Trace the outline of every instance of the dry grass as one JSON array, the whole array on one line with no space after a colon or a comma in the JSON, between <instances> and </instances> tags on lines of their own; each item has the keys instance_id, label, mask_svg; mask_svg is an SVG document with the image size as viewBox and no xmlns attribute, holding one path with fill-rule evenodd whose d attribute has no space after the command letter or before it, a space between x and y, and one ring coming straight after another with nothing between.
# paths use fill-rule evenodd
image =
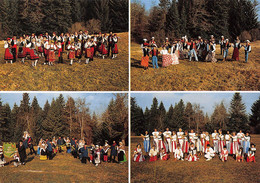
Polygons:
<instances>
[{"instance_id":1,"label":"dry grass","mask_svg":"<svg viewBox=\"0 0 260 183\"><path fill-rule=\"evenodd\" d=\"M152 69L151 59L149 63L150 64L149 69L145 71L140 65L140 61L142 56L142 51L137 43L132 43L131 48L131 90L136 91L174 91L172 90L181 91L227 91L231 90L238 91L242 90L251 91L260 89L260 81L259 83L260 70L259 66L260 62L260 40L251 44L252 46L252 51L249 56L249 62L244 64L244 48L240 49L240 61L228 61L224 62L220 61L216 63L194 62L188 62L188 60L180 60L180 65L173 65L166 68L161 68L162 62L159 60L159 69ZM219 44L217 47L217 58L219 60L223 58L220 54ZM233 50L232 47L229 52L228 60L232 57Z\"/></svg>"},{"instance_id":2,"label":"dry grass","mask_svg":"<svg viewBox=\"0 0 260 183\"><path fill-rule=\"evenodd\" d=\"M86 65L84 61L80 63L76 63L72 66L68 65L70 60L66 59L66 64L58 64L51 66L41 65L45 62L42 58L36 68L31 67L31 61L28 61L24 64L17 62L13 64L5 64L3 42L0 43L0 90L9 91L124 91L128 90L128 77L129 79L128 62L129 49L128 44L128 33L119 33L118 36L120 37L118 45L119 47L119 54L117 59L108 59L94 58L94 61L87 65Z\"/></svg>"},{"instance_id":3,"label":"dry grass","mask_svg":"<svg viewBox=\"0 0 260 183\"><path fill-rule=\"evenodd\" d=\"M259 177L260 171L260 150L258 149L256 155L256 163L248 163L244 162L239 163L234 160L230 157L225 164L216 157L212 161L206 162L202 156L198 162L178 161L174 161L172 157L167 161L163 161L149 162L149 160L139 163L133 162L133 157L131 157L131 182L192 182L244 182L249 182L251 183L260 181ZM138 137L131 137L131 154L132 154L137 144L140 143L142 144L142 138ZM260 145L260 135L252 135L252 141L256 144L257 149Z\"/></svg>"},{"instance_id":4,"label":"dry grass","mask_svg":"<svg viewBox=\"0 0 260 183\"><path fill-rule=\"evenodd\" d=\"M96 167L88 162L86 165L81 163L79 159L75 159L69 154L64 153L56 155L53 160L40 161L38 156L34 157L34 155L28 157L30 161L24 166L15 167L12 165L8 165L4 167L0 168L0 183L11 182L64 182L62 183L69 182L120 182L124 183L128 182L128 163L121 164L111 163L103 163L97 167Z\"/></svg>"}]
</instances>

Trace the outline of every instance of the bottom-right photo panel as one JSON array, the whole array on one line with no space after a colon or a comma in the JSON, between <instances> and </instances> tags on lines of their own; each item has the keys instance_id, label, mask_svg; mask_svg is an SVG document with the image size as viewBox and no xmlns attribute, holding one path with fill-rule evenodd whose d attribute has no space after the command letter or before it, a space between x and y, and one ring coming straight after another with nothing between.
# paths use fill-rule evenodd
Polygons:
<instances>
[{"instance_id":1,"label":"bottom-right photo panel","mask_svg":"<svg viewBox=\"0 0 260 183\"><path fill-rule=\"evenodd\" d=\"M260 145L260 92L199 92L185 93L131 93L131 182L255 182L259 181L260 153L257 149Z\"/></svg>"}]
</instances>

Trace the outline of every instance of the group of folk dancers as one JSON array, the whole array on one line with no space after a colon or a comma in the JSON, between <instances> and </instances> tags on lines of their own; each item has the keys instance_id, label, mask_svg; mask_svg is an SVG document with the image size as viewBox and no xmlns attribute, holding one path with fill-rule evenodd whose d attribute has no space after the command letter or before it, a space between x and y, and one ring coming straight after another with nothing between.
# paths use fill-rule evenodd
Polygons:
<instances>
[{"instance_id":1,"label":"group of folk dancers","mask_svg":"<svg viewBox=\"0 0 260 183\"><path fill-rule=\"evenodd\" d=\"M80 31L73 34L68 33L57 35L54 31L52 35L50 35L47 33L36 36L33 32L30 37L29 35L24 35L19 38L14 37L12 38L8 38L4 43L5 53L4 58L8 64L8 62L12 63L16 62L17 58L20 58L22 63L24 63L26 58L32 60L32 66L36 66L38 61L41 56L45 59L44 65L53 65L56 60L56 56L58 56L58 63L63 63L63 52L67 56L70 61L70 66L75 61L81 62L81 58L82 60L85 55L85 63L87 64L91 61L93 61L94 55L95 57L98 51L98 56L103 58L111 56L112 59L116 58L118 54L118 39L117 35L110 32L110 35L100 33L93 35L89 35L88 31Z\"/></svg>"},{"instance_id":2,"label":"group of folk dancers","mask_svg":"<svg viewBox=\"0 0 260 183\"><path fill-rule=\"evenodd\" d=\"M141 44L141 48L143 52L143 56L141 60L141 66L143 66L145 70L149 68L149 57L151 54L152 63L154 68L159 68L158 63L158 58L160 53L163 59L164 55L170 55L172 56L170 60L163 60L163 68L172 64L178 64L180 59L189 59L191 62L194 56L195 61L217 62L216 55L216 45L217 43L213 35L211 35L210 40L202 39L199 35L198 39L191 39L188 41L187 35L178 40L170 42L168 38L166 38L162 46L161 45L162 49L159 53L158 48L159 48L153 36L149 42L147 39L143 39L143 43ZM248 39L245 45L242 45L238 36L235 40L234 43L230 43L229 40L224 38L222 35L219 42L221 53L219 54L223 55L223 61L226 61L228 56L229 48L231 47L235 48L233 50L232 60L239 61L239 52L240 48L244 47L245 55L245 61L247 64L249 54L252 48Z\"/></svg>"},{"instance_id":3,"label":"group of folk dancers","mask_svg":"<svg viewBox=\"0 0 260 183\"><path fill-rule=\"evenodd\" d=\"M168 160L170 157L170 153L173 153L174 160L179 160L196 161L199 159L198 155L204 155L206 161L209 161L215 157L215 155L219 155L219 157L223 162L227 160L229 155L233 156L237 162L241 162L245 160L248 162L255 162L255 158L256 146L252 142L250 145L251 139L249 133L243 133L241 130L237 133L233 131L231 135L228 130L226 134L223 134L221 129L217 131L216 129L210 136L208 132L203 132L200 134L194 132L194 130L188 131L183 132L181 127L177 133L174 131L170 132L168 127L165 132L158 132L156 128L152 134L152 147L149 133L146 130L145 135L141 135L143 138L143 144L146 155L149 155L150 159L149 161L156 161L158 157L162 160ZM145 157L142 152L141 144L138 144L134 152L134 162L141 162L145 160ZM213 144L212 148L210 144Z\"/></svg>"},{"instance_id":4,"label":"group of folk dancers","mask_svg":"<svg viewBox=\"0 0 260 183\"><path fill-rule=\"evenodd\" d=\"M27 158L26 149L30 147L30 153L27 155L32 154L39 155L41 161L52 160L54 156L58 153L65 152L71 154L74 158L78 158L82 163L86 164L88 161L96 166L97 166L102 162L108 162L117 163L121 164L127 161L126 157L126 153L125 144L124 140L120 141L118 146L115 140L112 144L113 145L109 145L106 139L104 146L96 145L93 144L89 145L86 143L84 139L77 140L76 138L63 138L59 137L57 140L54 136L52 140L46 139L47 140L40 139L37 150L37 152L34 150L33 141L29 133L25 131L23 136L23 140L21 140L17 146L19 152L15 152L13 161L15 166L24 165ZM4 166L6 162L4 158L3 148L0 145L0 166Z\"/></svg>"}]
</instances>

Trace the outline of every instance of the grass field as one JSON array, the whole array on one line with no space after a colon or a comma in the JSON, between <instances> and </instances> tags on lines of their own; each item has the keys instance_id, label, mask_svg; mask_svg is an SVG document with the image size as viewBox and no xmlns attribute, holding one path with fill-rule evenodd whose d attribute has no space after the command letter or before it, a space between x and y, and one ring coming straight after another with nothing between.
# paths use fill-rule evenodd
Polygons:
<instances>
[{"instance_id":1,"label":"grass field","mask_svg":"<svg viewBox=\"0 0 260 183\"><path fill-rule=\"evenodd\" d=\"M119 50L118 58L114 59L107 58L103 60L103 59L95 57L93 62L91 62L87 65L84 63L85 59L80 63L74 62L73 66L69 66L69 61L66 57L66 64L57 64L53 66L41 65L45 62L42 58L36 68L31 67L31 61L29 60L24 64L17 62L11 65L10 63L6 64L4 60L4 53L3 40L0 44L0 90L9 91L124 91L128 90L129 69L128 54L129 56L128 37L128 33L118 33L119 40L118 44Z\"/></svg>"},{"instance_id":2,"label":"grass field","mask_svg":"<svg viewBox=\"0 0 260 183\"><path fill-rule=\"evenodd\" d=\"M227 183L230 182L251 183L260 182L260 158L259 160L260 154L259 148L260 144L260 135L252 135L252 140L256 145L257 150L256 155L256 163L236 162L233 158L229 157L227 162L224 163L216 157L212 160L208 162L205 161L204 157L201 156L198 162L178 161L174 161L172 157L167 161L163 161L159 160L155 162L149 162L149 159L144 162L139 163L133 162L133 152L139 142L142 144L142 138L138 137L131 137L131 182L148 182L152 183L157 182L205 182L212 182L216 183L221 182Z\"/></svg>"},{"instance_id":3,"label":"grass field","mask_svg":"<svg viewBox=\"0 0 260 183\"><path fill-rule=\"evenodd\" d=\"M260 76L260 40L251 44L252 48L252 51L249 56L249 62L244 64L244 48L240 48L240 61L228 61L224 62L220 61L224 58L220 55L220 49L218 44L217 47L217 55L218 63L190 62L187 60L180 60L180 65L172 65L166 68L161 67L162 63L160 58L159 61L159 69L153 69L151 59L150 60L148 70L144 70L140 65L142 55L142 51L139 44L133 43L131 45L131 90L136 91L208 91L228 91L232 90L237 91L254 91L260 89L260 84L259 80ZM233 48L230 48L229 51L228 59L232 58Z\"/></svg>"},{"instance_id":4,"label":"grass field","mask_svg":"<svg viewBox=\"0 0 260 183\"><path fill-rule=\"evenodd\" d=\"M120 182L124 183L128 182L128 163L121 164L111 163L102 163L97 167L96 167L88 162L87 164L82 164L79 159L74 159L71 154L62 153L55 156L52 160L40 161L38 156L30 155L28 158L29 162L27 162L25 166L14 167L13 165L8 165L4 167L0 168L0 183L13 182L13 183L34 182L60 182L64 183L71 182L93 182L97 183L104 182Z\"/></svg>"}]
</instances>

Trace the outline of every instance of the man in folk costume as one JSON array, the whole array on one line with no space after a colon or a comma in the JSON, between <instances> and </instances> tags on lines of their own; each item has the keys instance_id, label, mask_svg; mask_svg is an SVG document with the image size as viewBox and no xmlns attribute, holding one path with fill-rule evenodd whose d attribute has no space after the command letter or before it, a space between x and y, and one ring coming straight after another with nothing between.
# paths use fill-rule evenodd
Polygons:
<instances>
[{"instance_id":1,"label":"man in folk costume","mask_svg":"<svg viewBox=\"0 0 260 183\"><path fill-rule=\"evenodd\" d=\"M25 161L27 156L26 155L26 149L24 145L23 146L23 142L21 139L18 146L19 158L20 156L20 163L21 161L22 165L25 165Z\"/></svg>"},{"instance_id":2,"label":"man in folk costume","mask_svg":"<svg viewBox=\"0 0 260 183\"><path fill-rule=\"evenodd\" d=\"M234 49L232 57L233 60L238 61L239 61L239 50L241 47L240 41L238 35L234 43L233 44Z\"/></svg>"},{"instance_id":3,"label":"man in folk costume","mask_svg":"<svg viewBox=\"0 0 260 183\"><path fill-rule=\"evenodd\" d=\"M158 141L159 133L157 130L157 129L155 129L154 132L152 132L154 143L156 147L157 152L159 152L159 139Z\"/></svg>"},{"instance_id":4,"label":"man in folk costume","mask_svg":"<svg viewBox=\"0 0 260 183\"><path fill-rule=\"evenodd\" d=\"M47 31L45 34L45 37L48 41L51 40L51 37L48 33Z\"/></svg>"},{"instance_id":5,"label":"man in folk costume","mask_svg":"<svg viewBox=\"0 0 260 183\"><path fill-rule=\"evenodd\" d=\"M197 53L196 53L197 51L196 42L192 40L194 39L191 39L191 43L189 43L190 47L190 56L189 61L193 60L192 59L192 55L193 56L195 57L195 61L198 61Z\"/></svg>"},{"instance_id":6,"label":"man in folk costume","mask_svg":"<svg viewBox=\"0 0 260 183\"><path fill-rule=\"evenodd\" d=\"M153 67L154 69L156 66L157 70L159 68L158 63L158 58L159 52L157 48L156 49L156 44L152 44L151 48L152 46L151 50L152 49L150 52L150 53L152 57L152 61Z\"/></svg>"},{"instance_id":7,"label":"man in folk costume","mask_svg":"<svg viewBox=\"0 0 260 183\"><path fill-rule=\"evenodd\" d=\"M115 141L114 140L112 146L111 144L110 158L110 162L114 163L117 161L115 159L117 155L117 145Z\"/></svg>"},{"instance_id":8,"label":"man in folk costume","mask_svg":"<svg viewBox=\"0 0 260 183\"><path fill-rule=\"evenodd\" d=\"M52 160L53 157L52 156L53 149L51 144L49 140L47 139L46 138L47 150L47 158L50 160Z\"/></svg>"},{"instance_id":9,"label":"man in folk costume","mask_svg":"<svg viewBox=\"0 0 260 183\"><path fill-rule=\"evenodd\" d=\"M225 141L227 149L229 154L231 154L231 150L230 152L231 148L231 136L228 130L226 135L225 133Z\"/></svg>"},{"instance_id":10,"label":"man in folk costume","mask_svg":"<svg viewBox=\"0 0 260 183\"><path fill-rule=\"evenodd\" d=\"M166 140L167 144L166 148L166 152L172 152L172 149L171 144L172 146L171 142L171 138L172 132L168 129L170 128L166 128L166 130L163 134L163 135Z\"/></svg>"},{"instance_id":11,"label":"man in folk costume","mask_svg":"<svg viewBox=\"0 0 260 183\"><path fill-rule=\"evenodd\" d=\"M244 45L245 53L245 63L249 62L248 61L249 53L251 52L251 48L250 41L249 40L245 41L247 42L245 46Z\"/></svg>"},{"instance_id":12,"label":"man in folk costume","mask_svg":"<svg viewBox=\"0 0 260 183\"><path fill-rule=\"evenodd\" d=\"M215 40L214 35L210 35L210 40L208 41L215 43Z\"/></svg>"},{"instance_id":13,"label":"man in folk costume","mask_svg":"<svg viewBox=\"0 0 260 183\"><path fill-rule=\"evenodd\" d=\"M224 146L220 154L220 160L221 158L222 162L227 161L228 157L228 153L229 154L226 146Z\"/></svg>"},{"instance_id":14,"label":"man in folk costume","mask_svg":"<svg viewBox=\"0 0 260 183\"><path fill-rule=\"evenodd\" d=\"M199 159L197 155L197 150L194 144L195 143L191 143L190 147L189 148L189 154L187 158L188 161L193 161L191 162L196 161Z\"/></svg>"},{"instance_id":15,"label":"man in folk costume","mask_svg":"<svg viewBox=\"0 0 260 183\"><path fill-rule=\"evenodd\" d=\"M116 58L118 54L118 44L117 46L118 42L118 39L117 34L114 34L113 38L112 39L112 59Z\"/></svg>"},{"instance_id":16,"label":"man in folk costume","mask_svg":"<svg viewBox=\"0 0 260 183\"><path fill-rule=\"evenodd\" d=\"M89 37L85 43L84 47L85 51L86 64L88 64L90 60L91 56L92 58L91 48L92 44L90 40L90 39Z\"/></svg>"},{"instance_id":17,"label":"man in folk costume","mask_svg":"<svg viewBox=\"0 0 260 183\"><path fill-rule=\"evenodd\" d=\"M156 38L152 37L149 43L149 45L153 51L154 48L157 48L157 43L156 45L155 39Z\"/></svg>"},{"instance_id":18,"label":"man in folk costume","mask_svg":"<svg viewBox=\"0 0 260 183\"><path fill-rule=\"evenodd\" d=\"M238 143L238 139L236 133L237 132L233 132L231 137L232 139L231 148L230 149L230 153L234 156L237 152L239 148Z\"/></svg>"},{"instance_id":19,"label":"man in folk costume","mask_svg":"<svg viewBox=\"0 0 260 183\"><path fill-rule=\"evenodd\" d=\"M43 40L44 44L44 47L43 45L44 51L43 49L45 58L45 63L43 64L48 64L49 60L49 53L50 45L48 40L45 36L44 38L44 42Z\"/></svg>"},{"instance_id":20,"label":"man in folk costume","mask_svg":"<svg viewBox=\"0 0 260 183\"><path fill-rule=\"evenodd\" d=\"M58 63L63 63L63 55L62 57L63 50L63 46L61 42L62 41L58 41L58 43L56 47L57 47L58 53Z\"/></svg>"},{"instance_id":21,"label":"man in folk costume","mask_svg":"<svg viewBox=\"0 0 260 183\"><path fill-rule=\"evenodd\" d=\"M26 56L26 47L25 49L26 42L23 37L20 37L19 41L18 42L18 48L19 46L18 51L18 58L19 58L23 59L21 61L23 64Z\"/></svg>"},{"instance_id":22,"label":"man in folk costume","mask_svg":"<svg viewBox=\"0 0 260 183\"><path fill-rule=\"evenodd\" d=\"M198 57L200 60L204 60L203 55L203 50L204 50L206 45L205 44L202 38L201 37L200 35L198 38L198 46L199 44L198 53Z\"/></svg>"},{"instance_id":23,"label":"man in folk costume","mask_svg":"<svg viewBox=\"0 0 260 183\"><path fill-rule=\"evenodd\" d=\"M102 39L102 56L103 60L108 53L108 43L109 45L108 40L108 36L105 34L107 33L105 33Z\"/></svg>"},{"instance_id":24,"label":"man in folk costume","mask_svg":"<svg viewBox=\"0 0 260 183\"><path fill-rule=\"evenodd\" d=\"M172 132L171 141L171 146L172 148L171 152L174 153L176 148L177 148L177 136L175 132L175 131Z\"/></svg>"},{"instance_id":25,"label":"man in folk costume","mask_svg":"<svg viewBox=\"0 0 260 183\"><path fill-rule=\"evenodd\" d=\"M223 130L219 129L219 133L218 138L219 136L218 141L218 150L219 154L223 149L225 144L224 138L224 134L223 136L222 131Z\"/></svg>"},{"instance_id":26,"label":"man in folk costume","mask_svg":"<svg viewBox=\"0 0 260 183\"><path fill-rule=\"evenodd\" d=\"M228 39L226 39L223 46L223 61L226 61L228 56L228 51L231 46Z\"/></svg>"},{"instance_id":27,"label":"man in folk costume","mask_svg":"<svg viewBox=\"0 0 260 183\"><path fill-rule=\"evenodd\" d=\"M184 133L180 127L179 130L177 133L178 142L180 145L181 149L182 149L184 141Z\"/></svg>"},{"instance_id":28,"label":"man in folk costume","mask_svg":"<svg viewBox=\"0 0 260 183\"><path fill-rule=\"evenodd\" d=\"M31 43L34 38L36 41L37 38L35 34L36 33L32 33L30 37L30 39Z\"/></svg>"},{"instance_id":29,"label":"man in folk costume","mask_svg":"<svg viewBox=\"0 0 260 183\"><path fill-rule=\"evenodd\" d=\"M9 38L7 38L7 40L4 44L5 52L4 58L6 61L6 63L10 60L11 65L13 62L14 57L13 56L11 43L11 39Z\"/></svg>"},{"instance_id":30,"label":"man in folk costume","mask_svg":"<svg viewBox=\"0 0 260 183\"><path fill-rule=\"evenodd\" d=\"M33 154L33 152L36 156L36 151L34 150L33 141L32 137L30 136L29 135L28 141L28 145L30 149L30 154Z\"/></svg>"},{"instance_id":31,"label":"man in folk costume","mask_svg":"<svg viewBox=\"0 0 260 183\"><path fill-rule=\"evenodd\" d=\"M195 145L196 141L195 143L195 139L196 133L195 135L193 128L189 134L189 142L194 144Z\"/></svg>"},{"instance_id":32,"label":"man in folk costume","mask_svg":"<svg viewBox=\"0 0 260 183\"><path fill-rule=\"evenodd\" d=\"M82 44L80 39L78 39L75 43L75 57L77 58L79 63L81 62L81 57L82 57L81 53L82 53L81 49L82 45L80 44Z\"/></svg>"},{"instance_id":33,"label":"man in folk costume","mask_svg":"<svg viewBox=\"0 0 260 183\"><path fill-rule=\"evenodd\" d=\"M143 43L141 46L142 52L143 50L143 56L141 60L141 66L145 67L144 68L144 70L148 69L149 63L149 55L150 51L148 47L149 45L149 43L147 43L147 39L143 39L144 42Z\"/></svg>"},{"instance_id":34,"label":"man in folk costume","mask_svg":"<svg viewBox=\"0 0 260 183\"><path fill-rule=\"evenodd\" d=\"M181 148L180 144L178 144L176 149L174 153L174 156L175 160L180 160L184 161L184 157L183 152Z\"/></svg>"},{"instance_id":35,"label":"man in folk costume","mask_svg":"<svg viewBox=\"0 0 260 183\"><path fill-rule=\"evenodd\" d=\"M56 60L55 56L55 52L57 48L55 44L54 45L54 40L52 40L50 45L48 53L48 57L49 65L54 65L55 60Z\"/></svg>"},{"instance_id":36,"label":"man in folk costume","mask_svg":"<svg viewBox=\"0 0 260 183\"><path fill-rule=\"evenodd\" d=\"M87 143L86 145L85 143L83 147L79 149L79 151L81 154L81 163L87 164L85 163L87 163L88 153L88 149L92 147L87 147Z\"/></svg>"},{"instance_id":37,"label":"man in folk costume","mask_svg":"<svg viewBox=\"0 0 260 183\"><path fill-rule=\"evenodd\" d=\"M168 52L169 49L171 49L171 45L168 38L166 38L165 42L164 40L164 45Z\"/></svg>"},{"instance_id":38,"label":"man in folk costume","mask_svg":"<svg viewBox=\"0 0 260 183\"><path fill-rule=\"evenodd\" d=\"M203 154L205 151L205 139L206 135L204 131L200 134L200 138L202 149Z\"/></svg>"},{"instance_id":39,"label":"man in folk costume","mask_svg":"<svg viewBox=\"0 0 260 183\"><path fill-rule=\"evenodd\" d=\"M183 153L187 155L189 151L189 142L188 131L185 131L184 136L183 134L184 143L183 141L183 146L182 147Z\"/></svg>"},{"instance_id":40,"label":"man in folk costume","mask_svg":"<svg viewBox=\"0 0 260 183\"><path fill-rule=\"evenodd\" d=\"M237 134L238 142L238 144L239 148L238 146L239 150L241 146L242 148L243 146L243 142L245 134L241 131L243 130L240 130Z\"/></svg>"},{"instance_id":41,"label":"man in folk costume","mask_svg":"<svg viewBox=\"0 0 260 183\"><path fill-rule=\"evenodd\" d=\"M91 42L90 46L91 44L90 50L91 52L91 56L89 61L93 61L94 57L94 55L96 47L96 42L94 41L94 37L89 36L90 38L90 44Z\"/></svg>"},{"instance_id":42,"label":"man in folk costume","mask_svg":"<svg viewBox=\"0 0 260 183\"><path fill-rule=\"evenodd\" d=\"M219 41L221 53L221 55L225 53L224 52L225 40L223 34L221 37L221 40Z\"/></svg>"},{"instance_id":43,"label":"man in folk costume","mask_svg":"<svg viewBox=\"0 0 260 183\"><path fill-rule=\"evenodd\" d=\"M110 51L112 56L113 56L112 52L113 44L113 37L114 37L112 32L111 31L108 37L108 50L107 57L109 57L110 53Z\"/></svg>"},{"instance_id":44,"label":"man in folk costume","mask_svg":"<svg viewBox=\"0 0 260 183\"><path fill-rule=\"evenodd\" d=\"M214 130L214 133L212 133L212 138L214 149L214 150L217 154L219 152L218 149L218 135L217 130Z\"/></svg>"},{"instance_id":45,"label":"man in folk costume","mask_svg":"<svg viewBox=\"0 0 260 183\"><path fill-rule=\"evenodd\" d=\"M13 63L16 62L17 52L17 46L18 42L16 38L16 36L13 36L11 43L12 47L13 61Z\"/></svg>"},{"instance_id":46,"label":"man in folk costume","mask_svg":"<svg viewBox=\"0 0 260 183\"><path fill-rule=\"evenodd\" d=\"M38 52L40 57L44 57L43 48L43 38L41 33L38 37L38 39L36 41L36 45L38 49Z\"/></svg>"}]
</instances>

